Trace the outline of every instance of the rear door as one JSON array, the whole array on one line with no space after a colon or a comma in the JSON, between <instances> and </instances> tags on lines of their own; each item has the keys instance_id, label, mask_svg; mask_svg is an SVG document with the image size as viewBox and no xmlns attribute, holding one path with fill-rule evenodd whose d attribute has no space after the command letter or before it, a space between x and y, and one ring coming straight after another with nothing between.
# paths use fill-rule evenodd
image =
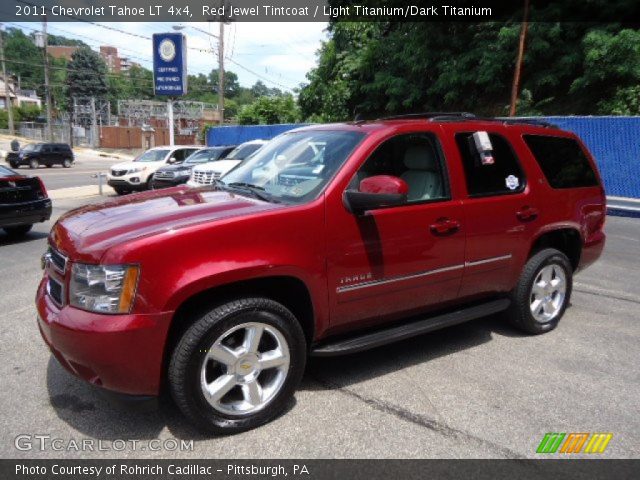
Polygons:
<instances>
[{"instance_id":1,"label":"rear door","mask_svg":"<svg viewBox=\"0 0 640 480\"><path fill-rule=\"evenodd\" d=\"M466 230L465 269L460 292L460 297L469 297L491 293L508 291L514 283L527 256L531 237L536 227L539 213L535 196L527 183L527 175L514 147L508 128L492 124L486 129L492 148L490 153L491 160L484 162L472 135L477 131L461 125L443 127L448 131L449 139L463 168L466 193L463 203Z\"/></svg>"}]
</instances>

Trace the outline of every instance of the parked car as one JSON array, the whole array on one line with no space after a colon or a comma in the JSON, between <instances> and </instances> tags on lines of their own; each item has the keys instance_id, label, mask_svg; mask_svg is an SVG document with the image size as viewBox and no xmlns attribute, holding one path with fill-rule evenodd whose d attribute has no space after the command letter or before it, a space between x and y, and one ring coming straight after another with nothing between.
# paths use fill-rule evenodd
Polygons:
<instances>
[{"instance_id":1,"label":"parked car","mask_svg":"<svg viewBox=\"0 0 640 480\"><path fill-rule=\"evenodd\" d=\"M9 236L21 236L30 231L34 223L47 221L51 216L52 204L47 194L45 187L40 178L22 175L4 166L0 166L0 226Z\"/></svg>"},{"instance_id":2,"label":"parked car","mask_svg":"<svg viewBox=\"0 0 640 480\"><path fill-rule=\"evenodd\" d=\"M118 195L135 191L146 190L150 188L152 178L155 172L160 168L169 164L180 164L193 153L203 148L202 146L166 146L162 147L155 147L146 151L132 161L120 163L112 166L107 176L107 184L112 187Z\"/></svg>"},{"instance_id":3,"label":"parked car","mask_svg":"<svg viewBox=\"0 0 640 480\"><path fill-rule=\"evenodd\" d=\"M197 166L192 170L191 175L187 184L196 187L213 184L218 179L236 167L242 162L258 151L268 141L264 140L252 140L241 144L228 154L226 158L219 161Z\"/></svg>"},{"instance_id":4,"label":"parked car","mask_svg":"<svg viewBox=\"0 0 640 480\"><path fill-rule=\"evenodd\" d=\"M190 177L192 169L196 166L210 162L218 161L225 158L229 153L235 149L235 146L218 146L216 147L210 147L199 150L192 154L181 164L164 166L157 170L153 177L151 185L154 189L170 187L186 183Z\"/></svg>"},{"instance_id":5,"label":"parked car","mask_svg":"<svg viewBox=\"0 0 640 480\"><path fill-rule=\"evenodd\" d=\"M74 155L70 145L62 143L34 143L27 145L18 152L8 152L6 159L12 168L16 169L24 165L28 165L31 169L35 169L42 165L50 168L56 165L61 165L66 168L70 168L73 164L74 160Z\"/></svg>"},{"instance_id":6,"label":"parked car","mask_svg":"<svg viewBox=\"0 0 640 480\"><path fill-rule=\"evenodd\" d=\"M594 263L605 245L605 194L594 160L577 136L547 124L478 118L465 114L425 114L361 122L303 127L278 136L211 188L181 188L143 193L70 212L57 221L51 233L45 271L36 296L39 329L57 359L73 374L105 389L140 398L157 396L165 384L179 408L199 428L216 433L238 432L266 423L284 411L303 375L307 355L327 356L358 352L479 317L501 314L525 333L540 334L554 330L570 303L573 273Z\"/></svg>"}]
</instances>

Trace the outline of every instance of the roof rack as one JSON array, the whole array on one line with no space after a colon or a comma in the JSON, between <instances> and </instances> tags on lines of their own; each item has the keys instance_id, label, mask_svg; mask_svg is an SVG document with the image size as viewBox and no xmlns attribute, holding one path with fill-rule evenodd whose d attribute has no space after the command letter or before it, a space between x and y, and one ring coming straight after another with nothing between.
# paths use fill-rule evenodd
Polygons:
<instances>
[{"instance_id":1,"label":"roof rack","mask_svg":"<svg viewBox=\"0 0 640 480\"><path fill-rule=\"evenodd\" d=\"M434 122L442 121L443 122L447 121L451 122L458 121L476 121L499 122L505 124L523 124L539 126L549 128L560 128L556 125L547 121L531 118L495 117L485 117L477 116L469 112L424 112L389 116L380 118L379 120L421 119L425 119Z\"/></svg>"},{"instance_id":2,"label":"roof rack","mask_svg":"<svg viewBox=\"0 0 640 480\"><path fill-rule=\"evenodd\" d=\"M467 112L423 112L421 113L416 113L396 115L379 118L379 120L411 119L420 119L422 118L427 119L431 119L441 117L450 117L460 119L471 119L476 118L474 114Z\"/></svg>"}]
</instances>

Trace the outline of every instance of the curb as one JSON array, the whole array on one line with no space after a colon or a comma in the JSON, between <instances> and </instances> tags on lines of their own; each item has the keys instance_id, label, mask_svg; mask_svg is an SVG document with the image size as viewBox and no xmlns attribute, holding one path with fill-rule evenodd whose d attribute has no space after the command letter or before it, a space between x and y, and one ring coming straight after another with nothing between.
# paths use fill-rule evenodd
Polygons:
<instances>
[{"instance_id":1,"label":"curb","mask_svg":"<svg viewBox=\"0 0 640 480\"><path fill-rule=\"evenodd\" d=\"M48 191L49 197L53 200L71 199L98 196L100 196L99 191L99 187L96 185L89 185L91 186L73 187L57 189ZM103 185L103 197L107 197L115 195L115 191L109 186Z\"/></svg>"}]
</instances>

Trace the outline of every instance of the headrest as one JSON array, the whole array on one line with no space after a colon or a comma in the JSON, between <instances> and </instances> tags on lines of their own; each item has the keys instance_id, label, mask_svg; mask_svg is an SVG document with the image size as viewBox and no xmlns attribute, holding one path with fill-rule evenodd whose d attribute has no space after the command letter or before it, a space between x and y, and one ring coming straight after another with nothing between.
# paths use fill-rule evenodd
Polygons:
<instances>
[{"instance_id":1,"label":"headrest","mask_svg":"<svg viewBox=\"0 0 640 480\"><path fill-rule=\"evenodd\" d=\"M436 157L432 148L424 145L416 145L408 148L405 153L404 159L404 163L407 168L413 170L419 170L438 171L438 165Z\"/></svg>"}]
</instances>

